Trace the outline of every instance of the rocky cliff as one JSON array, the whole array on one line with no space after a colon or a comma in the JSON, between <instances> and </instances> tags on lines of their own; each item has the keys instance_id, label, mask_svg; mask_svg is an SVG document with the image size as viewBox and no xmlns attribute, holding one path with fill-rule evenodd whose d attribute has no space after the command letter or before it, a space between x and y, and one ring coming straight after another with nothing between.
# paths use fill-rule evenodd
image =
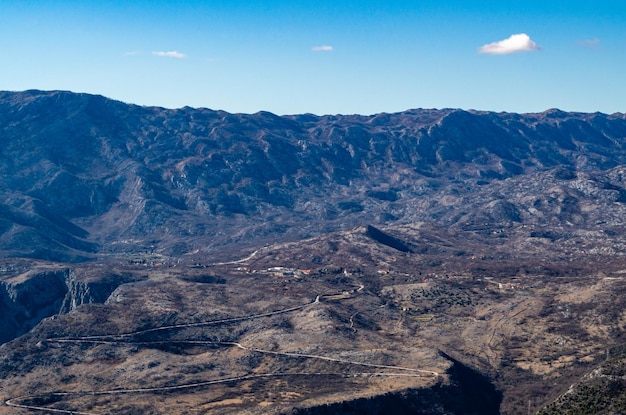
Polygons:
<instances>
[{"instance_id":1,"label":"rocky cliff","mask_svg":"<svg viewBox=\"0 0 626 415\"><path fill-rule=\"evenodd\" d=\"M97 303L104 303L111 293L120 285L133 279L127 275L119 275L106 272L94 279L85 277L80 270L64 267L37 268L16 274L14 270L5 270L5 274L0 280L0 344L7 342L29 331L43 319L61 313L68 313L82 304Z\"/></svg>"},{"instance_id":2,"label":"rocky cliff","mask_svg":"<svg viewBox=\"0 0 626 415\"><path fill-rule=\"evenodd\" d=\"M65 282L71 270L65 269L63 270L53 270L38 272L27 276L13 283L0 281L0 306L2 318L0 322L2 326L0 332L0 344L8 341L28 331L44 318L57 313L61 310L64 299L69 292Z\"/></svg>"},{"instance_id":3,"label":"rocky cliff","mask_svg":"<svg viewBox=\"0 0 626 415\"><path fill-rule=\"evenodd\" d=\"M452 366L448 370L449 380L445 383L441 382L429 388L408 390L365 398L302 409L296 408L291 413L295 415L363 415L407 414L424 415L430 414L451 415L500 415L500 406L502 399L502 395L491 382L489 378L459 361L443 353L441 354L452 362Z\"/></svg>"}]
</instances>

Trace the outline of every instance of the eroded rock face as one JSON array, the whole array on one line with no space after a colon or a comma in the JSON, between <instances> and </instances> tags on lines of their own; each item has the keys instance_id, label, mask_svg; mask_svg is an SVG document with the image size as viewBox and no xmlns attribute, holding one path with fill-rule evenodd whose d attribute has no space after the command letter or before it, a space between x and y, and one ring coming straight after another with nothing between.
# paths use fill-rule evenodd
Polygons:
<instances>
[{"instance_id":1,"label":"eroded rock face","mask_svg":"<svg viewBox=\"0 0 626 415\"><path fill-rule=\"evenodd\" d=\"M59 313L68 313L83 304L96 303L104 303L111 293L121 284L127 281L128 277L117 275L108 275L96 280L86 280L80 277L73 268L62 268L60 269L38 270L29 271L23 274L0 280L0 344L5 343L29 331L43 319Z\"/></svg>"},{"instance_id":2,"label":"eroded rock face","mask_svg":"<svg viewBox=\"0 0 626 415\"><path fill-rule=\"evenodd\" d=\"M441 353L444 357L452 362L452 366L448 370L449 379L446 383L441 382L431 387L422 389L413 389L399 392L383 394L369 398L365 398L302 409L296 408L290 413L297 415L336 415L349 414L372 415L401 414L431 414L454 415L499 415L502 398L502 393L495 388L489 378L459 361Z\"/></svg>"},{"instance_id":3,"label":"eroded rock face","mask_svg":"<svg viewBox=\"0 0 626 415\"><path fill-rule=\"evenodd\" d=\"M68 290L60 309L60 313L66 313L71 311L83 304L104 303L115 289L120 285L131 280L129 276L113 275L109 275L95 281L85 281L80 279L75 272L70 271L65 280Z\"/></svg>"},{"instance_id":4,"label":"eroded rock face","mask_svg":"<svg viewBox=\"0 0 626 415\"><path fill-rule=\"evenodd\" d=\"M0 322L3 327L0 331L0 344L8 341L28 331L44 318L58 313L68 291L65 281L70 271L64 268L64 270L46 271L27 276L23 281L13 283L0 281L0 303L1 313L3 317Z\"/></svg>"}]
</instances>

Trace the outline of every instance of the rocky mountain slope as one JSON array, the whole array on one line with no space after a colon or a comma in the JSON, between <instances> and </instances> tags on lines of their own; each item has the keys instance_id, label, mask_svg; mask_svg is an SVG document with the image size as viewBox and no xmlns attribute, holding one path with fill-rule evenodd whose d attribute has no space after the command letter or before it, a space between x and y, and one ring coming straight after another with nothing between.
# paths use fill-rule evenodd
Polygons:
<instances>
[{"instance_id":1,"label":"rocky mountain slope","mask_svg":"<svg viewBox=\"0 0 626 415\"><path fill-rule=\"evenodd\" d=\"M600 203L626 200L620 167L626 162L626 115L574 114L554 110L525 115L454 110L418 110L370 116L276 116L265 112L249 115L188 108L175 110L134 106L96 96L63 92L0 92L0 194L0 253L46 259L85 259L104 252L154 251L173 255L237 245L294 239L370 223L386 224L433 220L448 224L486 220L532 222L530 211L539 213L536 223L548 221L588 223L580 198L603 199ZM549 183L535 175L552 169L555 180L578 180L584 187L569 193L545 186ZM518 180L517 201L508 201L507 179ZM458 212L459 201L467 212Z\"/></svg>"},{"instance_id":2,"label":"rocky mountain slope","mask_svg":"<svg viewBox=\"0 0 626 415\"><path fill-rule=\"evenodd\" d=\"M71 265L71 273L85 288L109 274L111 284L101 297L86 301L69 312L46 318L26 334L0 346L0 400L7 402L0 414L25 414L34 409L98 414L165 413L247 414L330 413L381 413L392 407L410 413L480 414L485 413L522 414L533 413L562 394L585 373L593 372L626 343L626 258L610 249L620 250L624 235L583 234L553 239L531 235L528 229L517 224L501 232L455 231L443 225L416 223L407 226L377 227L371 225L318 236L301 241L263 246L239 260L215 264L207 261L170 264L130 264L114 257L101 267L89 262ZM53 266L42 263L35 274L20 268L7 269L2 279L15 283ZM64 296L81 298L80 289Z\"/></svg>"},{"instance_id":3,"label":"rocky mountain slope","mask_svg":"<svg viewBox=\"0 0 626 415\"><path fill-rule=\"evenodd\" d=\"M626 407L626 393L624 384L626 377L624 353L622 349L619 357L609 360L596 369L588 373L578 381L570 386L567 391L552 403L541 410L539 415L565 414L597 415L625 413Z\"/></svg>"},{"instance_id":4,"label":"rocky mountain slope","mask_svg":"<svg viewBox=\"0 0 626 415\"><path fill-rule=\"evenodd\" d=\"M607 381L613 393L621 387L621 354L626 335L626 243L626 115L564 113L555 109L533 115L453 110L412 110L396 114L317 116L313 115L233 114L208 109L139 107L91 95L54 91L0 92L0 391L0 415L42 412L99 414L168 413L255 414L383 412L393 408L410 413L483 413L528 414L557 399L546 414L574 407L568 396L588 404ZM579 379L594 381L588 400L578 391L563 395Z\"/></svg>"}]
</instances>

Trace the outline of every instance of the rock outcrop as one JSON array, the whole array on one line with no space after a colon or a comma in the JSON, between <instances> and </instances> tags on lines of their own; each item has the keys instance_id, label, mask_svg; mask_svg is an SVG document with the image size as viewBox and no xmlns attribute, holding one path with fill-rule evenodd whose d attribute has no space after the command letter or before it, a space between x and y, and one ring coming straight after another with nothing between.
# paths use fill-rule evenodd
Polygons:
<instances>
[{"instance_id":1,"label":"rock outcrop","mask_svg":"<svg viewBox=\"0 0 626 415\"><path fill-rule=\"evenodd\" d=\"M30 330L41 320L59 312L68 293L68 288L66 284L66 279L70 273L70 269L61 269L36 272L30 275L24 276L17 282L10 282L0 281L0 314L2 318L0 322L0 345Z\"/></svg>"},{"instance_id":2,"label":"rock outcrop","mask_svg":"<svg viewBox=\"0 0 626 415\"><path fill-rule=\"evenodd\" d=\"M5 343L29 331L43 319L59 313L68 313L83 304L94 303L104 303L111 293L120 285L131 280L129 276L111 274L95 279L87 279L79 277L75 269L68 268L33 270L13 277L0 280L0 336L0 344Z\"/></svg>"},{"instance_id":3,"label":"rock outcrop","mask_svg":"<svg viewBox=\"0 0 626 415\"><path fill-rule=\"evenodd\" d=\"M449 382L445 383L441 382L430 388L406 390L401 392L389 393L367 398L301 409L294 409L291 413L297 415L343 415L348 414L371 415L400 414L431 414L454 415L500 415L500 406L502 395L491 382L489 378L457 360L442 354L453 363L448 371Z\"/></svg>"}]
</instances>

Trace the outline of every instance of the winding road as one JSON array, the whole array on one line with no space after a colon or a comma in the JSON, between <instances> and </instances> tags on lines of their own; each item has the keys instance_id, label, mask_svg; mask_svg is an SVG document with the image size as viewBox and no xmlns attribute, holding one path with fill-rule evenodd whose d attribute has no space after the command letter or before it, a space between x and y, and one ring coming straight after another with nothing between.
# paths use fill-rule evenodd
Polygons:
<instances>
[{"instance_id":1,"label":"winding road","mask_svg":"<svg viewBox=\"0 0 626 415\"><path fill-rule=\"evenodd\" d=\"M302 305L269 312L239 317L184 324L169 325L119 334L88 336L73 338L48 338L47 342L58 345L65 344L77 344L81 343L150 346L175 343L182 344L227 347L234 347L248 352L293 358L299 358L320 360L345 365L352 365L379 370L376 372L359 372L350 374L340 373L304 372L278 372L230 377L194 383L190 383L173 386L129 389L119 389L100 391L54 392L9 398L3 403L10 407L53 413L84 415L102 415L94 413L52 408L27 402L47 399L55 402L64 398L83 396L127 395L132 394L167 392L203 387L212 385L275 377L331 376L344 377L369 377L373 376L388 377L437 377L441 375L437 372L430 370L390 365L385 365L361 362L320 355L291 352L283 352L262 349L236 342L210 341L161 341L145 342L131 341L131 337L147 333L222 324L256 319L289 313L318 305L320 301L320 294L314 300ZM363 288L362 284L353 292L360 292ZM395 372L381 372L380 370L393 370Z\"/></svg>"}]
</instances>

